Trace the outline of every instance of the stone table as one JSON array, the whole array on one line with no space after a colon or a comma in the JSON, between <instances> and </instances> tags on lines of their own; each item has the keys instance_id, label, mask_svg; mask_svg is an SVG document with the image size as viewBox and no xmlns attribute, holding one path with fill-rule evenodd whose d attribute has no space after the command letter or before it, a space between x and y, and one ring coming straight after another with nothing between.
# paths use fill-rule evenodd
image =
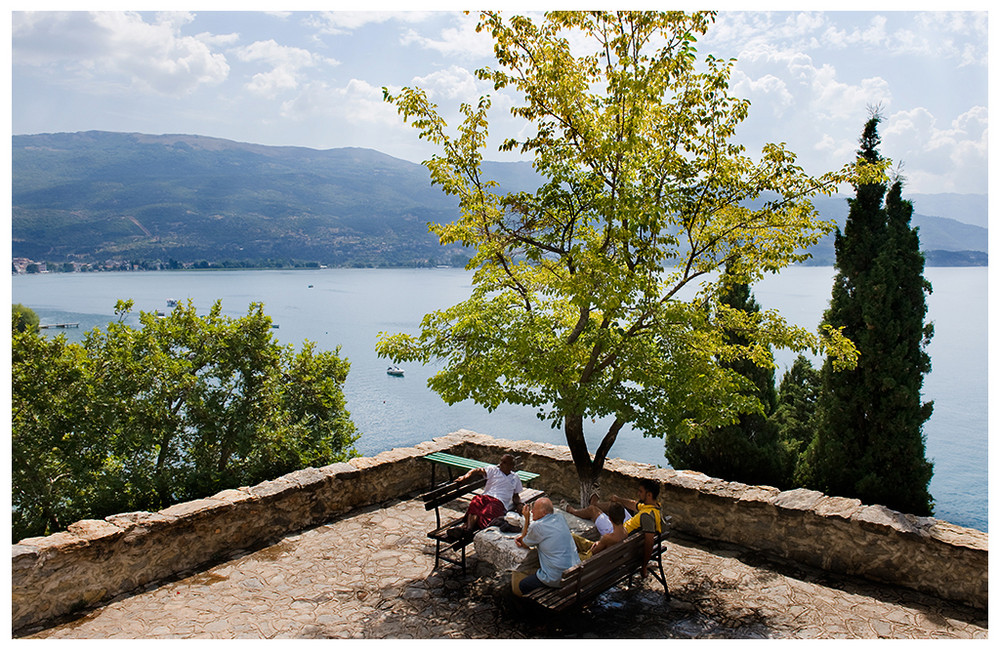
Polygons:
<instances>
[{"instance_id":1,"label":"stone table","mask_svg":"<svg viewBox=\"0 0 1000 650\"><path fill-rule=\"evenodd\" d=\"M512 571L525 559L529 549L518 546L515 541L521 531L506 533L501 531L496 527L491 526L476 533L473 539L474 548L479 562L484 562L491 566L495 572L500 573ZM566 520L571 532L595 541L599 536L592 521L572 515L560 509L556 508L554 512ZM514 523L515 516L518 525L523 527L523 519L520 515L508 514L510 523Z\"/></svg>"}]
</instances>

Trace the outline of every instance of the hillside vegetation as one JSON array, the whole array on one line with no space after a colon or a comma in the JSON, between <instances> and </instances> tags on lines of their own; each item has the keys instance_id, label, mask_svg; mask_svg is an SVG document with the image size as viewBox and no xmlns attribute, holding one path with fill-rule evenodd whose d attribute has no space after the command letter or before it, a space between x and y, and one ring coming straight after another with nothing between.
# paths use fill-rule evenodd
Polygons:
<instances>
[{"instance_id":1,"label":"hillside vegetation","mask_svg":"<svg viewBox=\"0 0 1000 650\"><path fill-rule=\"evenodd\" d=\"M256 145L193 135L153 135L98 132L14 136L12 154L12 256L52 262L102 262L109 259L174 261L181 263L236 261L297 260L336 266L417 266L466 263L470 255L458 245L442 247L426 227L429 222L449 222L458 217L457 202L430 183L426 167L367 149L351 148L324 150ZM985 264L986 229L949 219L917 215L914 219L931 264L940 250L953 263ZM485 163L484 172L499 181L502 190L534 190L535 175L529 163ZM817 202L823 217L843 223L848 208L841 197ZM814 248L814 264L832 264L832 242L826 241ZM935 201L928 196L927 205L957 205L956 201ZM961 206L972 211L981 203L964 201ZM977 213L964 221L986 220Z\"/></svg>"}]
</instances>

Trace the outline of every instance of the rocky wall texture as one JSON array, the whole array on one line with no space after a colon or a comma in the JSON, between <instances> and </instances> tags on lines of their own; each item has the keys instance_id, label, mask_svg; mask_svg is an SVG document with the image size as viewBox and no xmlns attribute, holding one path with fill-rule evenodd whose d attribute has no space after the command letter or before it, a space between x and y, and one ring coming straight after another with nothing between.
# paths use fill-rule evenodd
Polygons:
<instances>
[{"instance_id":1,"label":"rocky wall texture","mask_svg":"<svg viewBox=\"0 0 1000 650\"><path fill-rule=\"evenodd\" d=\"M155 513L138 512L76 522L65 532L20 541L12 547L12 630L35 625L238 554L347 512L426 489L431 481L428 463L421 458L432 451L444 451L492 462L508 451L520 456L520 468L541 474L533 486L554 494L576 495L577 477L567 448L543 443L502 440L464 430L417 445L319 468L304 469L255 486L223 491L208 498L179 504ZM988 535L934 519L914 517L849 499L834 498L806 490L783 491L722 481L700 474L611 459L602 480L602 492L632 496L638 479L646 477L660 481L663 512L673 517L673 528L699 537L739 544L784 559L906 587L985 609L987 605Z\"/></svg>"},{"instance_id":2,"label":"rocky wall texture","mask_svg":"<svg viewBox=\"0 0 1000 650\"><path fill-rule=\"evenodd\" d=\"M847 574L912 589L986 610L988 602L988 534L933 518L903 514L879 505L863 505L859 500L827 496L819 492L802 489L783 491L768 486L751 486L710 477L698 472L681 471L611 458L601 481L601 491L605 499L613 493L633 498L639 478L652 478L661 484L660 501L664 514L672 516L672 529L701 538L737 544L765 553L776 560L790 560L836 573ZM567 448L528 441L502 441L470 432L461 432L465 454L489 460L508 450L521 458L520 468L541 474L535 487L567 495L578 493L576 473Z\"/></svg>"},{"instance_id":3,"label":"rocky wall texture","mask_svg":"<svg viewBox=\"0 0 1000 650\"><path fill-rule=\"evenodd\" d=\"M66 532L22 540L12 547L12 630L34 625L110 599L118 595L239 554L246 550L276 541L288 533L315 525L354 509L386 501L429 486L430 474L424 455L453 447L453 438L444 438L407 448L390 450L373 457L362 457L320 468L307 468L255 486L226 490L208 498L178 504L160 511L117 514L102 520L83 520L70 525Z\"/></svg>"}]
</instances>

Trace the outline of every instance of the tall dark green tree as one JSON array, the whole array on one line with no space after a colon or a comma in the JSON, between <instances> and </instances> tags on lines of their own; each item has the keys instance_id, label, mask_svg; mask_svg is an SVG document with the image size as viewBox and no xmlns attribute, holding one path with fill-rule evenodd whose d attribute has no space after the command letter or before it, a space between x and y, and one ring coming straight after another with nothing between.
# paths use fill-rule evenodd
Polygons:
<instances>
[{"instance_id":1,"label":"tall dark green tree","mask_svg":"<svg viewBox=\"0 0 1000 650\"><path fill-rule=\"evenodd\" d=\"M815 434L816 407L820 388L820 373L812 365L808 358L803 355L798 355L792 366L782 378L778 391L777 405L770 418L784 451L783 458L787 464L783 468L785 475L790 476L792 485L801 485L799 470L801 459Z\"/></svg>"},{"instance_id":2,"label":"tall dark green tree","mask_svg":"<svg viewBox=\"0 0 1000 650\"><path fill-rule=\"evenodd\" d=\"M764 484L788 488L791 478L789 454L779 442L776 429L769 418L777 403L774 369L769 365L762 366L746 357L740 357L729 361L721 360L720 365L734 372L742 394L757 400L761 406L759 411L741 414L735 423L710 430L690 440L668 438L665 442L665 452L672 466L678 469L693 469L720 478L752 484ZM746 283L727 281L721 300L722 304L745 314L744 320L736 319L724 329L723 335L727 345L749 346L753 338L752 330L759 316L760 308ZM769 358L772 350L766 346L762 351Z\"/></svg>"},{"instance_id":3,"label":"tall dark green tree","mask_svg":"<svg viewBox=\"0 0 1000 650\"><path fill-rule=\"evenodd\" d=\"M932 325L923 323L927 311L925 297L932 288L923 276L924 262L916 229L910 226L912 203L901 199L902 180L895 181L887 194L885 184L857 184L843 235L836 232L836 273L830 306L824 317L827 324L840 328L856 345L861 356L854 370L835 370L829 360L822 369L816 436L807 452L804 476L810 487L919 515L931 514L933 508L928 486L934 468L925 456L923 424L930 416L933 404L921 400L923 377L931 368L925 349L933 333ZM880 117L876 112L865 125L858 155L871 164L880 161L878 127Z\"/></svg>"}]
</instances>

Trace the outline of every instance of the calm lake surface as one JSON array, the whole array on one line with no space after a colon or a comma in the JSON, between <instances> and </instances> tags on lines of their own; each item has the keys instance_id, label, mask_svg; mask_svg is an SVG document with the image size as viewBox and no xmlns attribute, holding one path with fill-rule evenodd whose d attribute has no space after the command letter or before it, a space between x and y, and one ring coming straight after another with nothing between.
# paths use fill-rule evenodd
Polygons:
<instances>
[{"instance_id":1,"label":"calm lake surface","mask_svg":"<svg viewBox=\"0 0 1000 650\"><path fill-rule=\"evenodd\" d=\"M425 385L435 368L408 364L404 378L386 375L387 360L377 358L374 349L379 331L416 333L423 314L465 300L471 291L470 274L462 269L326 269L277 271L184 271L28 275L12 277L12 301L36 310L42 323L79 322L80 329L48 330L49 335L65 334L70 340L80 340L87 330L108 325L118 299L134 299L136 311L167 311L167 299L190 300L202 314L219 298L227 316L243 316L251 302L262 302L278 328L272 331L280 342L298 347L307 338L325 350L341 346L341 354L350 360L351 368L345 388L348 407L361 435L356 448L365 455L414 444L463 428L502 438L565 444L562 432L537 419L531 409L506 405L491 413L471 402L448 406ZM936 503L936 516L960 525L988 531L987 322L987 268L968 268L928 268L925 274L935 288L927 303L936 332L929 349L934 368L924 381L924 397L934 401L934 414L925 425L927 455L935 464L930 489ZM829 267L795 267L759 282L752 291L763 309L777 309L791 322L814 331L829 300L834 270ZM661 440L625 428L619 435L611 456L667 467ZM794 353L775 351L780 374L792 364ZM591 450L595 449L604 428L594 423L587 439Z\"/></svg>"}]
</instances>

